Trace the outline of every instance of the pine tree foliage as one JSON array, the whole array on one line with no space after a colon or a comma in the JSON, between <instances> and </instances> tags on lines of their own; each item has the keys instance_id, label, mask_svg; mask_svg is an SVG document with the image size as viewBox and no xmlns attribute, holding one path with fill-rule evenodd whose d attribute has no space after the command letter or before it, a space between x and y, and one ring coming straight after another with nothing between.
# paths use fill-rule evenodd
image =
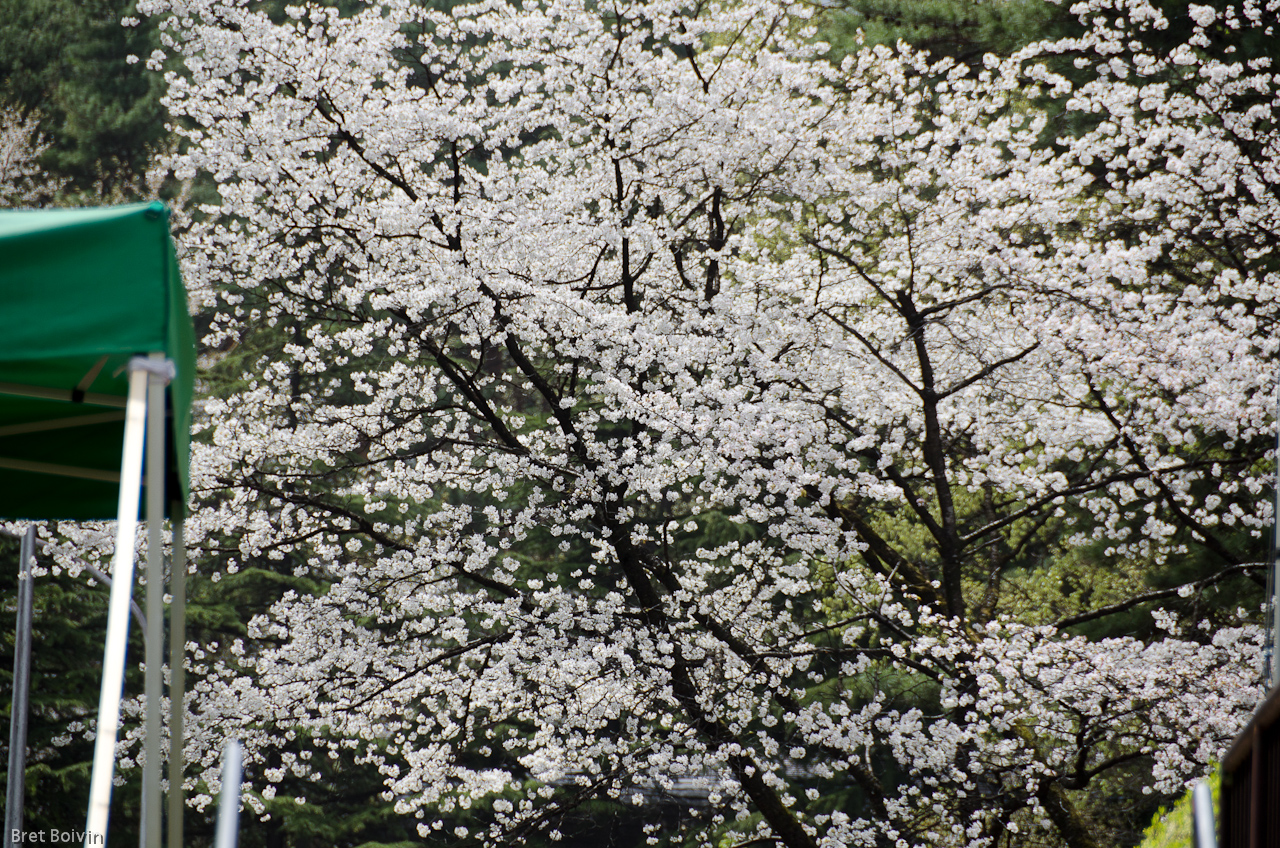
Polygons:
<instances>
[{"instance_id":1,"label":"pine tree foliage","mask_svg":"<svg viewBox=\"0 0 1280 848\"><path fill-rule=\"evenodd\" d=\"M83 732L96 716L100 678L101 634L105 632L108 592L77 569L73 572L53 565L49 557L42 552L36 561L35 574L25 780L24 831L31 833L68 832L82 822L88 803L88 787L94 744ZM6 533L0 536L0 597L6 599L0 613L0 712L4 717L4 735L0 739L0 756L8 762L9 724L12 703L19 541ZM117 791L113 801L113 837L123 841L136 838L139 796L136 782L131 782ZM141 673L129 674L129 687L141 688ZM6 791L11 775L5 774L0 782L0 791ZM140 638L130 648L141 654Z\"/></svg>"},{"instance_id":2,"label":"pine tree foliage","mask_svg":"<svg viewBox=\"0 0 1280 848\"><path fill-rule=\"evenodd\" d=\"M131 0L0 0L0 100L28 115L40 115L40 131L51 143L40 159L42 169L67 181L79 192L132 199L148 195L145 178L152 157L169 139L159 99L163 84L160 76L146 67L156 43L155 23L138 18Z\"/></svg>"},{"instance_id":3,"label":"pine tree foliage","mask_svg":"<svg viewBox=\"0 0 1280 848\"><path fill-rule=\"evenodd\" d=\"M1063 5L1045 0L853 0L824 11L821 37L831 43L836 53L842 56L857 49L859 44L894 46L900 41L940 58L945 56L968 64L979 64L987 52L1007 56L1030 43L1046 38L1065 35L1074 19Z\"/></svg>"}]
</instances>

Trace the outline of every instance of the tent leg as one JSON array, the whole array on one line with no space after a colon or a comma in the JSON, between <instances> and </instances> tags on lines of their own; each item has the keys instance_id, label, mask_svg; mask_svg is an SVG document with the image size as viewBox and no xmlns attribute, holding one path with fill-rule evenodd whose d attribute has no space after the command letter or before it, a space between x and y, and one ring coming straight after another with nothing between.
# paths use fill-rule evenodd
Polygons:
<instances>
[{"instance_id":1,"label":"tent leg","mask_svg":"<svg viewBox=\"0 0 1280 848\"><path fill-rule=\"evenodd\" d=\"M161 848L162 823L161 764L162 669L164 661L164 611L163 536L165 444L165 382L157 375L148 375L146 438L146 510L147 532L145 672L145 722L142 812L143 818L140 840L141 848ZM163 360L163 354L152 353L151 360Z\"/></svg>"},{"instance_id":2,"label":"tent leg","mask_svg":"<svg viewBox=\"0 0 1280 848\"><path fill-rule=\"evenodd\" d=\"M12 702L4 828L4 845L15 846L21 841L25 788L25 759L26 751L33 612L33 588L32 562L34 557L35 527L31 525L21 539L19 574L17 623L16 629Z\"/></svg>"},{"instance_id":3,"label":"tent leg","mask_svg":"<svg viewBox=\"0 0 1280 848\"><path fill-rule=\"evenodd\" d=\"M148 374L140 369L129 372L129 382L118 506L118 521L108 614L107 636L103 661L103 674L90 785L90 799L84 838L84 847L105 846L109 813L126 657L142 465Z\"/></svg>"},{"instance_id":4,"label":"tent leg","mask_svg":"<svg viewBox=\"0 0 1280 848\"><path fill-rule=\"evenodd\" d=\"M171 602L170 643L170 740L168 771L168 848L183 848L184 791L183 786L184 758L185 672L185 650L186 562L184 529L179 508L174 507L172 520L173 536L170 582Z\"/></svg>"},{"instance_id":5,"label":"tent leg","mask_svg":"<svg viewBox=\"0 0 1280 848\"><path fill-rule=\"evenodd\" d=\"M238 816L240 804L242 765L242 749L238 739L231 739L225 744L222 757L221 788L215 828L214 848L236 848L238 841Z\"/></svg>"}]
</instances>

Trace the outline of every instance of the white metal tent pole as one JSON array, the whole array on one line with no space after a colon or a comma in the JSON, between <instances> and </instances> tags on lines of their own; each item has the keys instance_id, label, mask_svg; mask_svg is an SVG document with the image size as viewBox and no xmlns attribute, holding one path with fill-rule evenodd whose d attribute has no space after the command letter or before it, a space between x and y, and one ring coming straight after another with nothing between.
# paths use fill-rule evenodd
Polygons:
<instances>
[{"instance_id":1,"label":"white metal tent pole","mask_svg":"<svg viewBox=\"0 0 1280 848\"><path fill-rule=\"evenodd\" d=\"M238 815L240 803L241 774L242 766L242 749L238 740L232 739L225 744L222 758L221 781L222 785L215 829L214 848L236 848L238 839Z\"/></svg>"},{"instance_id":2,"label":"white metal tent pole","mask_svg":"<svg viewBox=\"0 0 1280 848\"><path fill-rule=\"evenodd\" d=\"M186 562L184 529L181 515L181 506L177 506L172 512L173 541L170 579L171 607L170 632L170 743L168 769L168 848L182 848L183 842L184 791L183 786L184 760L185 670L185 648Z\"/></svg>"},{"instance_id":3,"label":"white metal tent pole","mask_svg":"<svg viewBox=\"0 0 1280 848\"><path fill-rule=\"evenodd\" d=\"M130 369L118 504L118 521L103 663L103 674L90 785L90 797L84 839L85 848L105 845L114 771L115 751L123 686L134 562L134 553L140 492L148 374L144 369Z\"/></svg>"},{"instance_id":4,"label":"white metal tent pole","mask_svg":"<svg viewBox=\"0 0 1280 848\"><path fill-rule=\"evenodd\" d=\"M1280 393L1277 398L1275 467L1276 479L1273 485L1273 527L1271 560L1267 583L1268 595L1266 599L1271 615L1269 643L1266 652L1266 673L1268 678L1265 682L1266 690L1270 691L1280 685L1280 602L1280 557Z\"/></svg>"},{"instance_id":5,"label":"white metal tent pole","mask_svg":"<svg viewBox=\"0 0 1280 848\"><path fill-rule=\"evenodd\" d=\"M1217 848L1218 844L1215 824L1214 805L1211 788L1207 780L1202 779L1196 782L1193 789L1193 845L1197 848Z\"/></svg>"},{"instance_id":6,"label":"white metal tent pole","mask_svg":"<svg viewBox=\"0 0 1280 848\"><path fill-rule=\"evenodd\" d=\"M141 848L161 848L162 821L161 764L162 669L164 661L164 610L163 537L165 442L165 379L153 372L149 377L146 435L146 507L147 535L145 675L145 726L142 810L143 824L139 835ZM163 354L151 353L152 362L163 361Z\"/></svg>"},{"instance_id":7,"label":"white metal tent pole","mask_svg":"<svg viewBox=\"0 0 1280 848\"><path fill-rule=\"evenodd\" d=\"M17 621L15 640L13 686L9 744L8 779L5 803L4 844L7 848L18 845L22 840L25 785L25 762L28 718L33 608L33 582L32 567L35 545L35 527L31 524L22 537L20 552Z\"/></svg>"}]
</instances>

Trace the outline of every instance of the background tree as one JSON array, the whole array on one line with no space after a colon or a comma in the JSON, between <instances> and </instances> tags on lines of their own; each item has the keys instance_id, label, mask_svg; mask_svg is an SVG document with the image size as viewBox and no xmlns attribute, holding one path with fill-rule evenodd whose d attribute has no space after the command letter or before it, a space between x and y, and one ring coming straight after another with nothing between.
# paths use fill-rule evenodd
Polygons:
<instances>
[{"instance_id":1,"label":"background tree","mask_svg":"<svg viewBox=\"0 0 1280 848\"><path fill-rule=\"evenodd\" d=\"M900 41L940 58L947 57L971 66L980 66L985 53L1008 56L1020 48L1038 40L1063 36L1074 28L1075 19L1066 6L1046 0L1006 0L994 3L965 0L853 0L846 3L834 4L822 13L819 36L830 43L836 56L841 57L859 49L860 45L893 47Z\"/></svg>"},{"instance_id":2,"label":"background tree","mask_svg":"<svg viewBox=\"0 0 1280 848\"><path fill-rule=\"evenodd\" d=\"M85 657L101 653L101 641L97 633L105 628L107 593L85 589L85 580L67 574L49 575L45 561L34 598L33 637L24 830L31 831L68 830L83 817L88 805L88 783L94 745L76 730L95 714L99 680L97 664L83 662ZM0 596L5 598L0 657L0 696L6 728L11 710L14 633L15 629L19 540L0 534ZM137 817L137 793L122 792L116 800L121 822ZM125 840L133 830L127 824L115 835ZM3 739L3 753L7 759L8 734ZM11 776L6 774L0 784L6 787Z\"/></svg>"},{"instance_id":3,"label":"background tree","mask_svg":"<svg viewBox=\"0 0 1280 848\"><path fill-rule=\"evenodd\" d=\"M3 0L0 4L0 98L27 115L40 114L40 130L51 142L39 161L45 171L69 180L77 191L129 199L154 196L144 181L153 156L169 139L159 99L163 84L160 75L147 68L146 61L156 45L155 22L138 18L131 0Z\"/></svg>"},{"instance_id":4,"label":"background tree","mask_svg":"<svg viewBox=\"0 0 1280 848\"><path fill-rule=\"evenodd\" d=\"M37 161L49 144L40 137L37 118L22 115L14 108L0 106L0 208L36 205L62 190L64 182L42 170Z\"/></svg>"}]
</instances>

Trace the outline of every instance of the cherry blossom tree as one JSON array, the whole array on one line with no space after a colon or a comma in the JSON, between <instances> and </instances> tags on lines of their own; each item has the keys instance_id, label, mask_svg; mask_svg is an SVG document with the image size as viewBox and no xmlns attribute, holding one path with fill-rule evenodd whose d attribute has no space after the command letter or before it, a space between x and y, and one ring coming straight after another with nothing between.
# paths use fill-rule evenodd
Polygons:
<instances>
[{"instance_id":1,"label":"cherry blossom tree","mask_svg":"<svg viewBox=\"0 0 1280 848\"><path fill-rule=\"evenodd\" d=\"M427 837L497 844L558 831L574 808L601 797L629 805L696 780L712 804L691 837L706 844L909 845L1101 844L1103 832L1083 807L1091 787L1135 768L1144 791L1173 792L1215 758L1258 700L1259 627L1193 603L1248 574L1266 528L1276 306L1277 92L1266 57L1218 55L1214 27L1264 35L1275 5L1188 7L1184 38L1143 38L1168 19L1142 0L1082 4L1087 36L972 67L878 46L829 65L805 3L481 2L442 10L397 0L347 10L298 5L275 14L235 0L147 0L140 11L164 15L165 51L186 69L170 75L167 105L189 143L168 162L178 178L212 175L222 202L197 211L184 237L186 281L212 322L207 345L223 350L266 338L271 349L205 405L208 439L196 453L194 543L225 552L226 572L274 561L325 583L322 593L288 593L250 624L249 639L199 651L190 756L212 770L223 734L246 738L250 807L265 814L284 779L320 780L345 751L382 772L386 798ZM1026 604L1026 577L1085 549L1123 578L1109 595L1047 611ZM1123 570L1197 556L1211 565L1182 586L1148 587ZM1081 627L1163 602L1145 634L1087 635Z\"/></svg>"},{"instance_id":2,"label":"cherry blossom tree","mask_svg":"<svg viewBox=\"0 0 1280 848\"><path fill-rule=\"evenodd\" d=\"M65 181L50 176L41 169L38 160L48 145L38 132L38 119L32 115L24 115L11 106L0 105L0 208L13 208L39 205L61 189Z\"/></svg>"}]
</instances>

